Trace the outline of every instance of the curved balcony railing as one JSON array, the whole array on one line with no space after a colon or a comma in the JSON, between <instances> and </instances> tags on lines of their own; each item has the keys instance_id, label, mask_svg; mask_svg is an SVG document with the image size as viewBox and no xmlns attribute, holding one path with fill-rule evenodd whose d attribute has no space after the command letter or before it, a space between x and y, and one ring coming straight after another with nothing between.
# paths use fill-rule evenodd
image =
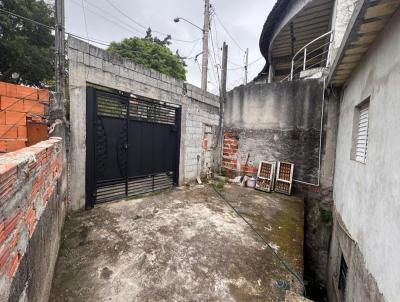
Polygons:
<instances>
[{"instance_id":1,"label":"curved balcony railing","mask_svg":"<svg viewBox=\"0 0 400 302\"><path fill-rule=\"evenodd\" d=\"M335 31L331 30L308 43L299 50L293 57L291 63L291 73L280 81L290 81L299 77L301 72L310 69L317 67L328 67L330 62L329 58L331 45L333 41L333 32Z\"/></svg>"}]
</instances>

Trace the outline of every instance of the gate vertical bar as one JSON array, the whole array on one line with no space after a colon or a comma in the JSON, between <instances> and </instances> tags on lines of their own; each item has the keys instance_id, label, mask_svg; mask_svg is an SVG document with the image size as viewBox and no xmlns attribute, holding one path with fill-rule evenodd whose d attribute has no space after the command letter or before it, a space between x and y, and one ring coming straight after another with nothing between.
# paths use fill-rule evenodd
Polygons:
<instances>
[{"instance_id":1,"label":"gate vertical bar","mask_svg":"<svg viewBox=\"0 0 400 302\"><path fill-rule=\"evenodd\" d=\"M176 109L175 120L175 126L177 130L176 144L175 159L175 163L174 184L178 186L179 184L179 178L180 158L180 154L181 134L181 114L182 108L180 107Z\"/></svg>"},{"instance_id":2,"label":"gate vertical bar","mask_svg":"<svg viewBox=\"0 0 400 302\"><path fill-rule=\"evenodd\" d=\"M126 100L126 104L127 108L126 113L126 146L124 146L126 159L126 172L125 187L125 191L126 197L128 197L129 177L129 151L128 153L129 147L129 109L130 99Z\"/></svg>"},{"instance_id":3,"label":"gate vertical bar","mask_svg":"<svg viewBox=\"0 0 400 302\"><path fill-rule=\"evenodd\" d=\"M95 149L95 134L94 127L95 129L96 105L96 93L95 89L91 87L87 87L86 92L86 168L85 175L86 179L85 184L85 208L93 208L95 201L96 180L95 179L95 158L96 154Z\"/></svg>"}]
</instances>

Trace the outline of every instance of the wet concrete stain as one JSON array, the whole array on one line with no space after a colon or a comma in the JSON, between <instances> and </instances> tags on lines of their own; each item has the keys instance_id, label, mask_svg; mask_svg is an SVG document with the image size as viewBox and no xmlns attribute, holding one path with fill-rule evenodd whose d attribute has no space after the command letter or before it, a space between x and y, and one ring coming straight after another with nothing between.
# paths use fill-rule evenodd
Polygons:
<instances>
[{"instance_id":1,"label":"wet concrete stain","mask_svg":"<svg viewBox=\"0 0 400 302\"><path fill-rule=\"evenodd\" d=\"M110 278L112 274L114 272L107 267L106 267L102 269L101 274L101 278L105 279L106 280L110 279Z\"/></svg>"},{"instance_id":2,"label":"wet concrete stain","mask_svg":"<svg viewBox=\"0 0 400 302\"><path fill-rule=\"evenodd\" d=\"M271 252L239 217L218 197L210 186L177 189L157 195L106 204L96 207L92 210L73 214L66 222L50 300L59 302L68 301L284 301L285 290L277 283L285 280L292 291L301 292L300 284L284 269ZM296 197L264 193L227 184L222 192L276 249L297 272L303 273L303 199Z\"/></svg>"}]
</instances>

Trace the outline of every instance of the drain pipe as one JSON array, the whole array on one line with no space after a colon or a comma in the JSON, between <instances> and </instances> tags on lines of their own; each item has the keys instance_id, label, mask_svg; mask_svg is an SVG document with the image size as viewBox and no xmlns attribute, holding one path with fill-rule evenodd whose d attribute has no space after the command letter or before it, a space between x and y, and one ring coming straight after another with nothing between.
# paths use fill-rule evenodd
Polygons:
<instances>
[{"instance_id":1,"label":"drain pipe","mask_svg":"<svg viewBox=\"0 0 400 302\"><path fill-rule=\"evenodd\" d=\"M324 76L323 85L323 93L322 91L323 96L322 101L322 109L320 127L319 149L318 164L318 179L317 184L307 182L294 179L293 178L293 182L294 182L311 186L319 187L320 185L321 172L322 158L322 145L323 125L324 118L325 102L325 97L326 79Z\"/></svg>"}]
</instances>

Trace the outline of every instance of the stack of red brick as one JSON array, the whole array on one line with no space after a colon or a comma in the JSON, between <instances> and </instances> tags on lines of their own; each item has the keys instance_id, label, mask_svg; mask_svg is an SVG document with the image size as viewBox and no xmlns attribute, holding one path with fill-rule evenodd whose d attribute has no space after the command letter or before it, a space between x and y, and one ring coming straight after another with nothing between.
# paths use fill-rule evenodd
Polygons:
<instances>
[{"instance_id":1,"label":"stack of red brick","mask_svg":"<svg viewBox=\"0 0 400 302\"><path fill-rule=\"evenodd\" d=\"M49 91L45 89L39 89L18 85L2 82L0 82L0 153L8 152L17 150L26 147L27 137L27 121L43 121L45 112L45 104L49 102Z\"/></svg>"},{"instance_id":2,"label":"stack of red brick","mask_svg":"<svg viewBox=\"0 0 400 302\"><path fill-rule=\"evenodd\" d=\"M13 276L27 248L29 241L33 234L38 221L43 213L49 201L57 192L57 183L61 176L62 168L61 138L53 138L51 139L17 151L5 154L0 157L0 273L0 284L2 279L7 278L10 280Z\"/></svg>"}]
</instances>

